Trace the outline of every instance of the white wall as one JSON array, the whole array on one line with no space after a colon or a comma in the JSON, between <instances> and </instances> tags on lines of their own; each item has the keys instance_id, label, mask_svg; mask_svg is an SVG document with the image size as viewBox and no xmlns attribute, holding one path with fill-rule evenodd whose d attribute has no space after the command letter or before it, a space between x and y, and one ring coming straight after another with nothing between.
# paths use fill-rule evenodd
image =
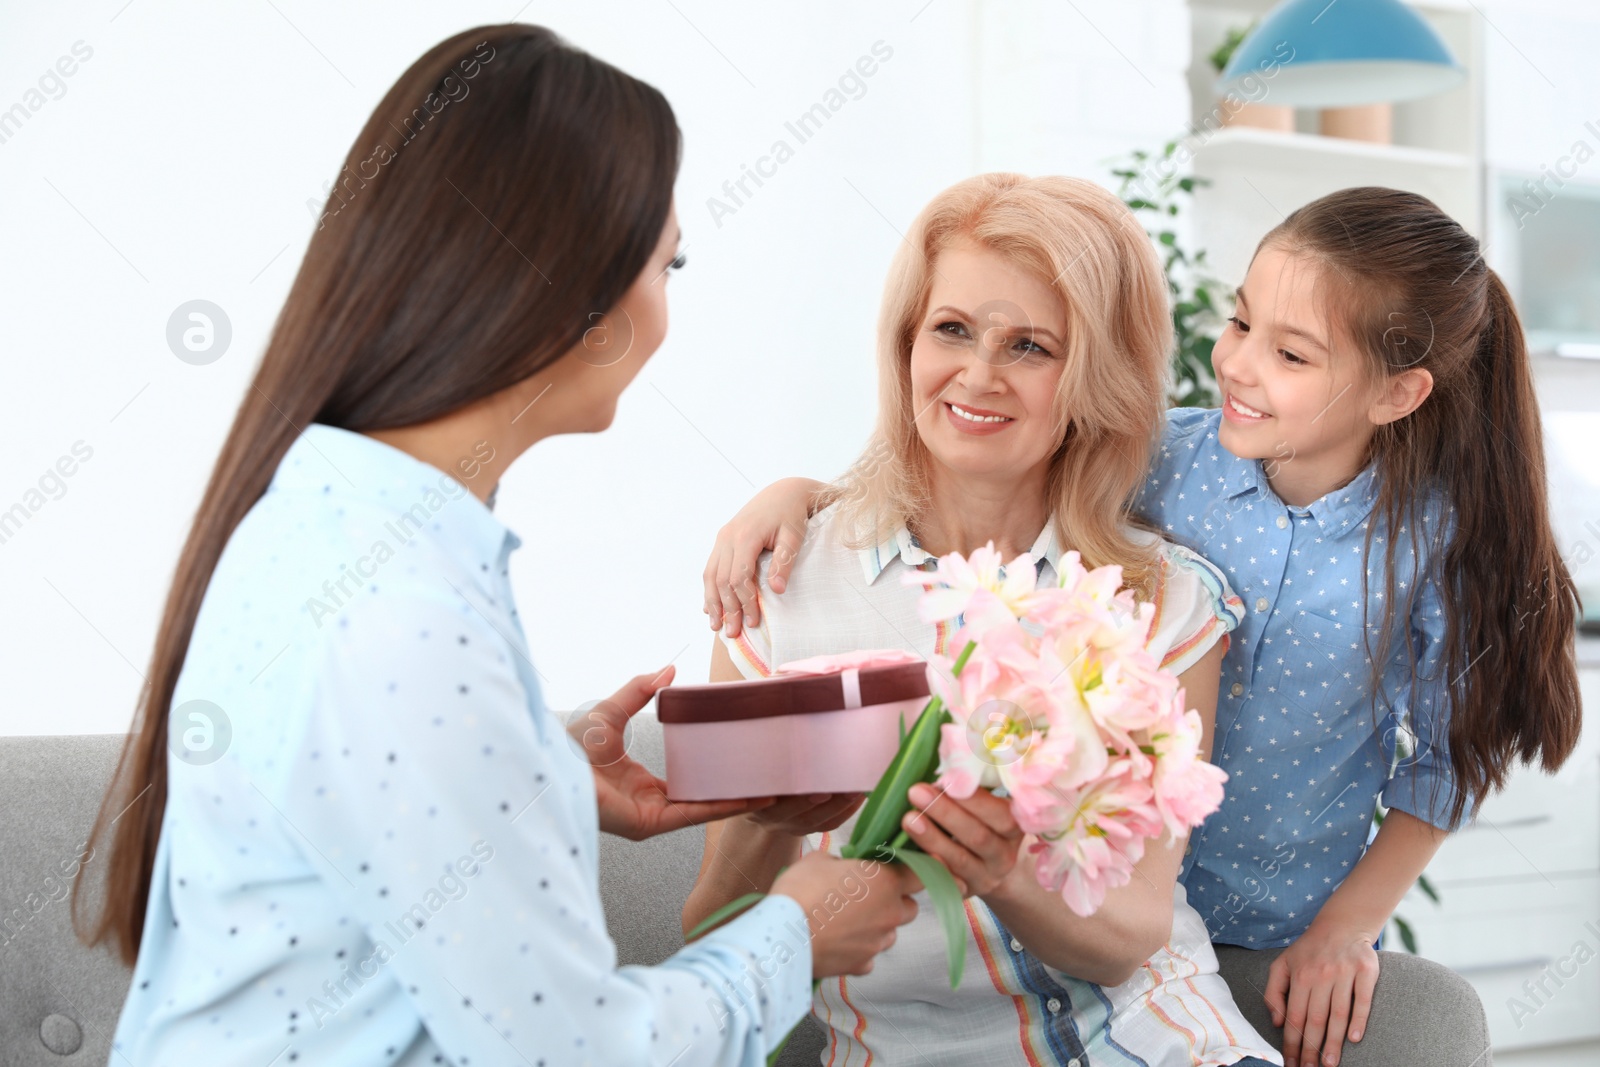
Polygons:
<instances>
[{"instance_id":1,"label":"white wall","mask_svg":"<svg viewBox=\"0 0 1600 1067\"><path fill-rule=\"evenodd\" d=\"M608 694L627 677L677 658L681 681L704 680L711 637L700 609L700 571L714 531L760 485L791 472L831 477L851 460L871 427L871 332L883 273L901 232L933 192L982 168L1104 176L1101 159L1166 139L1186 120L1187 10L1180 0L1080 0L1074 5L948 0L762 6L719 0L541 4L519 13L513 4L107 2L15 7L0 38L0 109L41 104L0 146L0 193L7 238L0 274L6 310L0 325L0 508L44 502L0 548L1 735L125 730L141 684L170 575L209 469L300 260L313 223L304 201L320 197L364 119L394 78L427 47L462 28L516 17L539 22L661 88L676 108L687 146L677 197L690 266L672 284L672 333L626 395L608 433L541 443L505 479L496 509L525 539L512 570L534 654L558 709ZM894 54L846 105L734 214L715 222L706 204L881 39ZM164 334L176 306L198 297L220 304L233 324L231 347L217 363L195 367L174 358ZM92 451L54 498L28 495L78 441ZM74 72L36 98L27 95L63 55Z\"/></svg>"},{"instance_id":2,"label":"white wall","mask_svg":"<svg viewBox=\"0 0 1600 1067\"><path fill-rule=\"evenodd\" d=\"M1492 10L1493 27L1484 36L1487 67L1495 74L1485 98L1485 152L1492 173L1536 179L1559 168L1573 176L1558 185L1547 181L1544 190L1558 197L1595 197L1600 191L1600 81L1594 72L1593 57L1600 48L1600 6L1585 0L1527 0L1517 3L1499 3ZM1600 599L1600 362L1544 356L1535 360L1535 374L1545 421L1553 517L1561 547L1590 613ZM1513 224L1499 189L1492 184L1489 195L1500 198L1487 254L1498 269L1514 280L1520 269ZM1582 143L1593 158L1579 165L1574 148Z\"/></svg>"}]
</instances>

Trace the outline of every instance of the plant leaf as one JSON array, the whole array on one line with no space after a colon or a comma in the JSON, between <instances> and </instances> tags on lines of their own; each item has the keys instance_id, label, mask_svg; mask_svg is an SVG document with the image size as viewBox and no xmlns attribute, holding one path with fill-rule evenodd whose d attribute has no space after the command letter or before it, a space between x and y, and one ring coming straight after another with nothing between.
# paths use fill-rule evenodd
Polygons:
<instances>
[{"instance_id":1,"label":"plant leaf","mask_svg":"<svg viewBox=\"0 0 1600 1067\"><path fill-rule=\"evenodd\" d=\"M952 875L940 861L924 853L907 849L893 854L894 859L907 865L922 882L927 890L946 937L950 984L952 989L958 988L965 964L967 926L964 911L963 897Z\"/></svg>"},{"instance_id":2,"label":"plant leaf","mask_svg":"<svg viewBox=\"0 0 1600 1067\"><path fill-rule=\"evenodd\" d=\"M870 856L899 830L899 824L909 806L907 792L912 784L926 779L930 753L936 759L943 716L942 699L934 697L929 702L902 743L893 760L863 805L849 842L841 852L845 859Z\"/></svg>"},{"instance_id":3,"label":"plant leaf","mask_svg":"<svg viewBox=\"0 0 1600 1067\"><path fill-rule=\"evenodd\" d=\"M785 1037L774 1049L767 1059L767 1067L775 1067L780 1061L789 1039L793 1037L794 1031L800 1027L798 1022ZM814 996L821 983L821 979L813 979L812 983Z\"/></svg>"},{"instance_id":4,"label":"plant leaf","mask_svg":"<svg viewBox=\"0 0 1600 1067\"><path fill-rule=\"evenodd\" d=\"M693 941L711 928L726 919L765 899L766 893L753 892L744 895L718 909L691 930L684 940L688 942Z\"/></svg>"},{"instance_id":5,"label":"plant leaf","mask_svg":"<svg viewBox=\"0 0 1600 1067\"><path fill-rule=\"evenodd\" d=\"M1420 875L1417 880L1417 887L1431 900L1436 904L1440 904L1440 898L1436 889L1425 875Z\"/></svg>"},{"instance_id":6,"label":"plant leaf","mask_svg":"<svg viewBox=\"0 0 1600 1067\"><path fill-rule=\"evenodd\" d=\"M1402 943L1408 952L1414 955L1418 954L1417 942L1413 929L1406 920L1397 915L1391 918L1398 930Z\"/></svg>"}]
</instances>

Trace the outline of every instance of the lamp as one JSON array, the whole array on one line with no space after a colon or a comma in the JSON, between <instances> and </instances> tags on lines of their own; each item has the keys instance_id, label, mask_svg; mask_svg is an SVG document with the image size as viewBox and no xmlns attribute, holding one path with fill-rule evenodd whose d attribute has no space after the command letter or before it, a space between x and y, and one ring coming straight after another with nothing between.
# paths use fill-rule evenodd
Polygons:
<instances>
[{"instance_id":1,"label":"lamp","mask_svg":"<svg viewBox=\"0 0 1600 1067\"><path fill-rule=\"evenodd\" d=\"M1450 89L1464 82L1467 75L1429 24L1399 0L1286 0L1273 9L1235 51L1216 86L1220 93L1249 98L1258 88L1262 75L1271 70L1269 95L1273 103L1314 108L1340 108L1413 99Z\"/></svg>"}]
</instances>

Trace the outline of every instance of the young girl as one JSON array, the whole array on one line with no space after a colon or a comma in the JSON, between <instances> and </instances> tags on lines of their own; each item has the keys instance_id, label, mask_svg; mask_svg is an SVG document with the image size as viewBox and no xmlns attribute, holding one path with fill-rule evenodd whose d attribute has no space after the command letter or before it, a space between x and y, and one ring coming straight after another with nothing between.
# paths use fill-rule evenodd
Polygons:
<instances>
[{"instance_id":1,"label":"young girl","mask_svg":"<svg viewBox=\"0 0 1600 1067\"><path fill-rule=\"evenodd\" d=\"M1137 503L1163 534L1199 550L1223 568L1247 610L1224 661L1213 759L1230 774L1224 807L1192 836L1181 875L1215 942L1277 952L1264 993L1275 1023L1285 1027L1285 1063L1337 1063L1343 1039L1362 1037L1378 972L1374 945L1395 907L1443 841L1520 760L1555 770L1573 749L1581 722L1572 637L1577 599L1548 522L1539 417L1523 335L1507 291L1464 229L1422 196L1378 187L1333 193L1294 212L1261 241L1213 358L1223 408L1173 410ZM775 547L769 584L781 593L815 483L795 481L770 486L721 532L706 573L707 612L731 634L758 621L760 604L748 577L761 547ZM1369 829L1379 800L1389 811L1369 846Z\"/></svg>"}]
</instances>

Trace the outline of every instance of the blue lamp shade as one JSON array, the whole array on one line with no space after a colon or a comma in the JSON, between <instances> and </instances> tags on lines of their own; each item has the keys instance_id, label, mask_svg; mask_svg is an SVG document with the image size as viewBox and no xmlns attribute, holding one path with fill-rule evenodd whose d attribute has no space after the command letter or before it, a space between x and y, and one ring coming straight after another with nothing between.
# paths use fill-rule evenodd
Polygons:
<instances>
[{"instance_id":1,"label":"blue lamp shade","mask_svg":"<svg viewBox=\"0 0 1600 1067\"><path fill-rule=\"evenodd\" d=\"M1253 32L1236 49L1216 86L1219 93L1236 95L1260 103L1307 107L1342 107L1408 100L1444 91L1463 83L1467 75L1434 30L1416 13L1399 0L1287 0L1271 10Z\"/></svg>"}]
</instances>

